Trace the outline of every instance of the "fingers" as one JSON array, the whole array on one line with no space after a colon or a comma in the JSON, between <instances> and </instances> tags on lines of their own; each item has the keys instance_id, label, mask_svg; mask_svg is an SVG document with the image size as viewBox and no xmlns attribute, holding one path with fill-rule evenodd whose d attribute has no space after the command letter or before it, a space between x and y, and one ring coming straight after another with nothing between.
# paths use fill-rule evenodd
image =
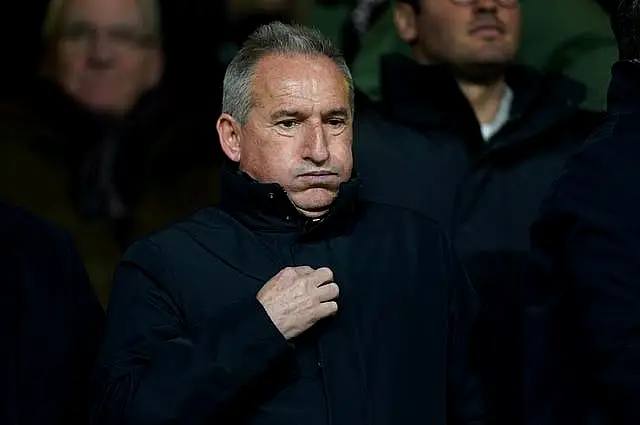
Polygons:
<instances>
[{"instance_id":1,"label":"fingers","mask_svg":"<svg viewBox=\"0 0 640 425\"><path fill-rule=\"evenodd\" d=\"M337 302L333 301L328 301L330 302L325 302L318 305L316 309L317 317L319 319L331 316L336 314L338 310L338 306Z\"/></svg>"},{"instance_id":2,"label":"fingers","mask_svg":"<svg viewBox=\"0 0 640 425\"><path fill-rule=\"evenodd\" d=\"M318 287L327 283L333 282L333 274L332 270L326 267L322 267L314 271L307 276L308 281L309 285L313 286Z\"/></svg>"},{"instance_id":3,"label":"fingers","mask_svg":"<svg viewBox=\"0 0 640 425\"><path fill-rule=\"evenodd\" d=\"M332 282L325 285L323 285L316 289L316 295L317 299L320 303L332 300L338 297L339 293L339 288L337 284Z\"/></svg>"},{"instance_id":4,"label":"fingers","mask_svg":"<svg viewBox=\"0 0 640 425\"><path fill-rule=\"evenodd\" d=\"M299 276L300 275L307 275L314 272L314 269L308 266L296 266L298 267L293 267L293 268Z\"/></svg>"},{"instance_id":5,"label":"fingers","mask_svg":"<svg viewBox=\"0 0 640 425\"><path fill-rule=\"evenodd\" d=\"M298 266L296 267L286 267L281 270L276 276L282 278L286 278L293 279L310 274L315 270L308 266Z\"/></svg>"}]
</instances>

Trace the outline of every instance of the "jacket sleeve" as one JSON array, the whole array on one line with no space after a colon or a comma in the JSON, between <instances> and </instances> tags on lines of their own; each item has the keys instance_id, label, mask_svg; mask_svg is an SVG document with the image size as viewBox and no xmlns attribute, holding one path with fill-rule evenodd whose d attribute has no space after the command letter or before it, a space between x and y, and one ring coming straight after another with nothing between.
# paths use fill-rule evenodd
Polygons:
<instances>
[{"instance_id":1,"label":"jacket sleeve","mask_svg":"<svg viewBox=\"0 0 640 425\"><path fill-rule=\"evenodd\" d=\"M447 392L447 410L448 422L452 425L486 425L486 414L484 396L477 373L472 366L470 355L470 342L478 310L477 299L475 293L459 260L448 242L445 251L445 261L448 267L449 281L449 313L447 343L448 356L447 379L448 383Z\"/></svg>"},{"instance_id":2,"label":"jacket sleeve","mask_svg":"<svg viewBox=\"0 0 640 425\"><path fill-rule=\"evenodd\" d=\"M255 297L251 297L231 304L200 323L186 323L180 307L163 288L163 280L178 278L171 275L171 270L159 247L148 241L134 245L116 271L113 291L107 315L107 329L94 377L94 403L92 409L92 423L126 425L195 424L216 423L216 419L228 414L225 410L242 389L267 370L271 362L288 351L289 346Z\"/></svg>"},{"instance_id":3,"label":"jacket sleeve","mask_svg":"<svg viewBox=\"0 0 640 425\"><path fill-rule=\"evenodd\" d=\"M10 409L18 411L16 421L25 424L36 424L45 423L53 425L69 424L82 425L89 423L87 412L89 377L94 364L101 339L104 322L104 313L94 293L81 260L70 235L61 229L38 221L28 220L29 231L20 229L18 234L21 240L10 247L16 251L10 258L14 261L3 270L11 285L19 284L19 297L14 307L19 311L15 340L8 343L12 350L17 350L17 358L11 370L16 385L9 390L13 404Z\"/></svg>"}]
</instances>

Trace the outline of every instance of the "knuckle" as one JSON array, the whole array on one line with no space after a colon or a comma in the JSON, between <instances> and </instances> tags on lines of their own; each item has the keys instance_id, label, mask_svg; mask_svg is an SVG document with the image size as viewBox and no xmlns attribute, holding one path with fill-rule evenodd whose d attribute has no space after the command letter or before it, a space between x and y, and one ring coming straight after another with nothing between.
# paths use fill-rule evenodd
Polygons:
<instances>
[{"instance_id":1,"label":"knuckle","mask_svg":"<svg viewBox=\"0 0 640 425\"><path fill-rule=\"evenodd\" d=\"M331 269L327 267L324 267L320 269L322 271L323 275L327 277L328 279L332 279L333 277L333 272Z\"/></svg>"},{"instance_id":2,"label":"knuckle","mask_svg":"<svg viewBox=\"0 0 640 425\"><path fill-rule=\"evenodd\" d=\"M289 269L290 268L283 268L278 274L274 276L274 280L277 279L281 279L287 277L291 273Z\"/></svg>"},{"instance_id":3,"label":"knuckle","mask_svg":"<svg viewBox=\"0 0 640 425\"><path fill-rule=\"evenodd\" d=\"M295 274L295 269L292 267L286 267L281 271L286 275L290 275Z\"/></svg>"},{"instance_id":4,"label":"knuckle","mask_svg":"<svg viewBox=\"0 0 640 425\"><path fill-rule=\"evenodd\" d=\"M307 289L312 289L315 285L314 286L314 281L311 276L307 275L297 278Z\"/></svg>"},{"instance_id":5,"label":"knuckle","mask_svg":"<svg viewBox=\"0 0 640 425\"><path fill-rule=\"evenodd\" d=\"M306 295L301 301L301 309L304 310L312 309L318 304L318 300L314 297Z\"/></svg>"},{"instance_id":6,"label":"knuckle","mask_svg":"<svg viewBox=\"0 0 640 425\"><path fill-rule=\"evenodd\" d=\"M313 271L309 266L301 266L293 268L296 274L296 275L300 276L305 275Z\"/></svg>"}]
</instances>

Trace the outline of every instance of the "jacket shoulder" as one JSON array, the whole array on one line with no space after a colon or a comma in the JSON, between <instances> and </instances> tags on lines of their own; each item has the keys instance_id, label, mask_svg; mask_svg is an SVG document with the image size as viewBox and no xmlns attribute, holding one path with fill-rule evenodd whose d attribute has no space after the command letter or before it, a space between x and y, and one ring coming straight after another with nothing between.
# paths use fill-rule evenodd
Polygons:
<instances>
[{"instance_id":1,"label":"jacket shoulder","mask_svg":"<svg viewBox=\"0 0 640 425\"><path fill-rule=\"evenodd\" d=\"M432 237L436 239L446 241L448 237L444 229L436 220L417 209L395 203L382 200L361 200L362 207L365 212L364 220L378 220L384 222L387 230L392 232L399 228L414 231L423 237Z\"/></svg>"},{"instance_id":2,"label":"jacket shoulder","mask_svg":"<svg viewBox=\"0 0 640 425\"><path fill-rule=\"evenodd\" d=\"M29 247L29 252L36 252L45 251L51 254L55 253L58 247L70 244L70 236L67 231L28 211L16 206L4 203L0 203L0 233L2 236L4 245L11 244L17 244L21 246Z\"/></svg>"},{"instance_id":3,"label":"jacket shoulder","mask_svg":"<svg viewBox=\"0 0 640 425\"><path fill-rule=\"evenodd\" d=\"M81 257L69 232L21 208L5 204L0 204L0 267L4 281L14 284L9 286L19 286L23 288L23 295L28 296L31 301L40 300L83 299L88 300L92 305L99 306L93 294ZM55 301L47 302L47 308L54 307Z\"/></svg>"},{"instance_id":4,"label":"jacket shoulder","mask_svg":"<svg viewBox=\"0 0 640 425\"><path fill-rule=\"evenodd\" d=\"M568 160L563 170L551 188L550 194L545 201L543 210L545 214L581 215L590 210L606 210L613 215L621 215L636 209L620 208L622 204L629 202L633 205L640 205L640 198L631 183L640 179L640 170L637 166L637 159L640 155L640 147L637 143L637 137L640 133L636 127L640 115L621 115L609 115L605 122L596 128L587 139L582 149Z\"/></svg>"},{"instance_id":5,"label":"jacket shoulder","mask_svg":"<svg viewBox=\"0 0 640 425\"><path fill-rule=\"evenodd\" d=\"M121 263L132 263L146 270L151 271L161 268L167 270L172 259L184 259L190 256L197 256L209 249L208 245L217 246L230 240L237 228L233 219L217 207L206 207L196 212L184 219L173 223L166 227L155 232L131 245L124 254Z\"/></svg>"}]
</instances>

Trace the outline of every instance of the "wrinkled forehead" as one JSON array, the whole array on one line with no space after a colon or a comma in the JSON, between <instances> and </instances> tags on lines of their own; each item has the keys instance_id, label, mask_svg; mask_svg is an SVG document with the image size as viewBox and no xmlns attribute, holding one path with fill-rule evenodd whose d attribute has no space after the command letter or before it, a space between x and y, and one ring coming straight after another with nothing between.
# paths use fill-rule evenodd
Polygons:
<instances>
[{"instance_id":1,"label":"wrinkled forehead","mask_svg":"<svg viewBox=\"0 0 640 425\"><path fill-rule=\"evenodd\" d=\"M110 26L115 25L139 28L151 25L150 7L145 7L143 3L149 1L143 0L64 0L64 4L62 8L60 17L62 25L80 22L90 23L97 26Z\"/></svg>"},{"instance_id":2,"label":"wrinkled forehead","mask_svg":"<svg viewBox=\"0 0 640 425\"><path fill-rule=\"evenodd\" d=\"M348 104L350 86L347 78L337 65L329 58L318 55L303 55L295 54L284 56L279 55L263 57L256 66L253 81L253 92L255 104L274 103L301 103L306 101L316 103L332 103L335 107L339 104Z\"/></svg>"}]
</instances>

